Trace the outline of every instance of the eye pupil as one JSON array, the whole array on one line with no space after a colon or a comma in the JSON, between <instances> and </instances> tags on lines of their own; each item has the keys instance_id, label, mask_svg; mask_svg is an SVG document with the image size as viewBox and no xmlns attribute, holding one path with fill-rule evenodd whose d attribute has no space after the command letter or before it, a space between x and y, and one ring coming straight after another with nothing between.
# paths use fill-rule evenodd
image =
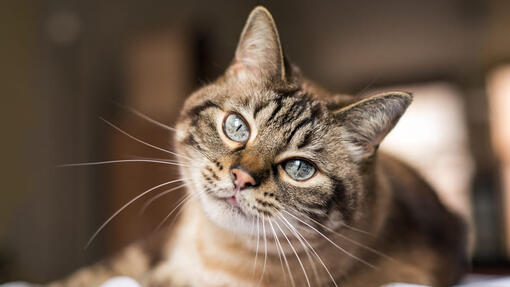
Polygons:
<instances>
[{"instance_id":1,"label":"eye pupil","mask_svg":"<svg viewBox=\"0 0 510 287\"><path fill-rule=\"evenodd\" d=\"M299 181L305 180L310 178L314 175L315 171L315 167L310 163L305 160L297 159L293 159L286 162L284 168L287 174L292 178Z\"/></svg>"},{"instance_id":2,"label":"eye pupil","mask_svg":"<svg viewBox=\"0 0 510 287\"><path fill-rule=\"evenodd\" d=\"M223 125L225 135L229 138L234 141L240 142L244 142L248 140L250 133L249 127L243 119L239 115L232 113L227 116L224 122L224 127Z\"/></svg>"}]
</instances>

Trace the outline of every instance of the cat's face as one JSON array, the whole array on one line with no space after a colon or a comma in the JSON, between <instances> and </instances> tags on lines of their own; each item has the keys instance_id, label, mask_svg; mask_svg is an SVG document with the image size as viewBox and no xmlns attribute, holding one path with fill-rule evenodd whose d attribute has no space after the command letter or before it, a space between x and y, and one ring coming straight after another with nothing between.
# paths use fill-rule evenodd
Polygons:
<instances>
[{"instance_id":1,"label":"cat's face","mask_svg":"<svg viewBox=\"0 0 510 287\"><path fill-rule=\"evenodd\" d=\"M200 196L205 211L212 219L224 227L235 228L251 225L253 217L277 216L282 209L303 212L320 216L326 213L331 202L338 195L342 197L342 204L347 208L355 208L356 196L351 191L358 185L355 165L346 155L345 147L340 144L338 136L340 129L334 125L334 120L323 104L302 90L278 91L260 87L244 87L241 82L235 88L232 82L205 87L191 98L183 115L178 140L184 153L193 159L191 168L187 168L185 177L191 177L197 192L202 192Z\"/></svg>"},{"instance_id":2,"label":"cat's face","mask_svg":"<svg viewBox=\"0 0 510 287\"><path fill-rule=\"evenodd\" d=\"M383 136L389 131L410 101L410 97L402 93L394 93L375 97L347 107L340 108L320 99L295 72L291 76L282 56L278 35L271 17L264 8L256 8L250 16L243 32L233 63L222 78L196 92L187 100L177 127L176 141L179 152L190 158L188 167L182 167L183 176L191 179L193 186L191 190L199 197L206 214L217 224L232 231L249 232L254 222L267 218L279 219L285 211L300 217L326 218L335 214L336 219L351 221L362 211L360 207L364 197L362 177L360 167L364 160L372 156Z\"/></svg>"}]
</instances>

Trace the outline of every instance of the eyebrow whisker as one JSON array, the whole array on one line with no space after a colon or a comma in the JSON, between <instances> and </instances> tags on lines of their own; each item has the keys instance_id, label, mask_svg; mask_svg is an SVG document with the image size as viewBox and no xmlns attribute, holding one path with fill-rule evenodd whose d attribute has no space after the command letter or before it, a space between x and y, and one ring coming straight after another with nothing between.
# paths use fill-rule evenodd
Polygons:
<instances>
[{"instance_id":1,"label":"eyebrow whisker","mask_svg":"<svg viewBox=\"0 0 510 287\"><path fill-rule=\"evenodd\" d=\"M115 125L102 117L99 117L100 121L101 120L119 132L138 142L143 144L147 146L163 152L165 152L175 156L182 157L191 161L192 159L186 156L176 153L160 147L151 144L139 139L136 137L128 133Z\"/></svg>"}]
</instances>

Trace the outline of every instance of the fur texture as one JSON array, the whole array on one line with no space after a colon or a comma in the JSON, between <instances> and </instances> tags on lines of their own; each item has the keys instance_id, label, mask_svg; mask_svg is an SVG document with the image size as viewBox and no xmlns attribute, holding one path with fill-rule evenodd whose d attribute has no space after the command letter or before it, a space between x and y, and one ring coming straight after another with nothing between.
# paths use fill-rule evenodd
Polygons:
<instances>
[{"instance_id":1,"label":"fur texture","mask_svg":"<svg viewBox=\"0 0 510 287\"><path fill-rule=\"evenodd\" d=\"M147 286L378 286L391 282L405 282L448 287L460 277L465 264L463 224L441 204L434 192L417 174L398 161L376 152L379 144L396 123L412 100L412 95L402 92L390 92L360 100L347 96L333 95L309 82L284 57L274 21L266 8L258 7L251 13L243 30L233 63L222 77L191 95L182 110L175 137L177 151L189 165L181 168L183 178L191 178L188 191L191 199L185 206L178 228L172 233L164 233L146 242L134 244L116 258L83 270L63 281L57 282L52 286L92 286L115 274L131 275ZM225 118L232 113L238 115L250 129L248 141L236 142L224 133ZM285 163L292 159L307 160L316 172L307 180L294 180L285 169ZM241 190L233 184L232 168L242 169L254 179L255 184Z\"/></svg>"}]
</instances>

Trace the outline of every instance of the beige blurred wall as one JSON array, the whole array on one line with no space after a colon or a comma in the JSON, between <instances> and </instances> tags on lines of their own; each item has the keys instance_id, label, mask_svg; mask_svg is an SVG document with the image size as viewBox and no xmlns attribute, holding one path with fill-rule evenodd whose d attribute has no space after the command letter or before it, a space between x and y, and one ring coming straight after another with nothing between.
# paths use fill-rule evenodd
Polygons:
<instances>
[{"instance_id":1,"label":"beige blurred wall","mask_svg":"<svg viewBox=\"0 0 510 287\"><path fill-rule=\"evenodd\" d=\"M37 7L33 1L22 1L12 2L2 1L0 5L0 18L3 22L0 26L0 34L2 38L0 48L0 62L2 66L0 71L1 118L0 125L2 132L0 147L2 161L0 173L1 177L0 224L0 236L6 232L5 227L11 218L13 208L21 197L26 196L33 187L27 179L31 171L29 164L29 158L24 149L26 145L27 133L33 129L33 124L40 116L36 103L41 100L37 95L33 85L33 70L31 66L34 62L35 52L35 39L37 31Z\"/></svg>"}]
</instances>

